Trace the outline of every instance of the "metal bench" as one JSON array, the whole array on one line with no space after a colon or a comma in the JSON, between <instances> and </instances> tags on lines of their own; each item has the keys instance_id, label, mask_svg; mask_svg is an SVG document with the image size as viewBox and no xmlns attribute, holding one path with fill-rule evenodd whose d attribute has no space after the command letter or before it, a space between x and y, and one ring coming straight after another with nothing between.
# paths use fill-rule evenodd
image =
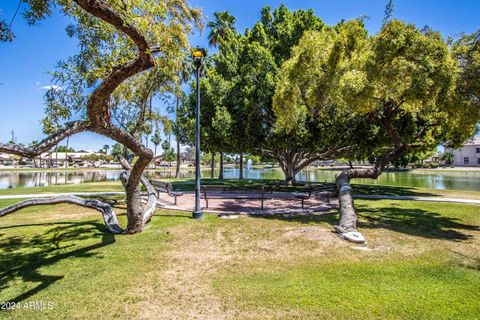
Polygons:
<instances>
[{"instance_id":1,"label":"metal bench","mask_svg":"<svg viewBox=\"0 0 480 320\"><path fill-rule=\"evenodd\" d=\"M161 193L165 193L174 198L174 204L177 204L177 197L181 196L185 193L181 192L173 191L173 187L171 183L169 183L157 180L151 180L150 182L157 193L157 197L159 197Z\"/></svg>"},{"instance_id":2,"label":"metal bench","mask_svg":"<svg viewBox=\"0 0 480 320\"><path fill-rule=\"evenodd\" d=\"M265 209L264 208L264 200L270 198L273 192L271 189L267 189L264 185L245 188L241 188L229 186L215 185L205 185L201 187L202 192L200 197L205 200L207 209L209 205L208 202L209 199L256 199L261 200L261 210Z\"/></svg>"},{"instance_id":3,"label":"metal bench","mask_svg":"<svg viewBox=\"0 0 480 320\"><path fill-rule=\"evenodd\" d=\"M323 185L313 186L309 186L302 192L293 192L292 194L294 198L302 200L301 201L301 206L303 210L304 208L304 204L305 200L307 200L311 198L312 194L315 194L321 192L327 192L327 203L330 203L330 199L333 194L335 193L336 189L336 185L334 184L327 184Z\"/></svg>"}]
</instances>

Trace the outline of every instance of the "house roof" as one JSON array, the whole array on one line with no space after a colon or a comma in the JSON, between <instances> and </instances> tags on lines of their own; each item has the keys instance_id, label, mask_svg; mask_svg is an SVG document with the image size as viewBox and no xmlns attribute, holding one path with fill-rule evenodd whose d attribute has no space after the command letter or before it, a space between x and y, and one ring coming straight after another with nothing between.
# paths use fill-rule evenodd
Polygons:
<instances>
[{"instance_id":1,"label":"house roof","mask_svg":"<svg viewBox=\"0 0 480 320\"><path fill-rule=\"evenodd\" d=\"M474 137L466 141L465 146L479 145L480 147L480 137Z\"/></svg>"},{"instance_id":2,"label":"house roof","mask_svg":"<svg viewBox=\"0 0 480 320\"><path fill-rule=\"evenodd\" d=\"M89 152L61 152L55 153L57 152L52 152L51 154L51 158L54 159L63 160L67 158L67 157L71 159L78 158L78 159L85 155L92 154ZM50 157L50 153L48 152L44 153L39 157L42 159L49 159Z\"/></svg>"},{"instance_id":3,"label":"house roof","mask_svg":"<svg viewBox=\"0 0 480 320\"><path fill-rule=\"evenodd\" d=\"M0 153L0 160L10 160L11 158L12 157L8 154L4 153Z\"/></svg>"}]
</instances>

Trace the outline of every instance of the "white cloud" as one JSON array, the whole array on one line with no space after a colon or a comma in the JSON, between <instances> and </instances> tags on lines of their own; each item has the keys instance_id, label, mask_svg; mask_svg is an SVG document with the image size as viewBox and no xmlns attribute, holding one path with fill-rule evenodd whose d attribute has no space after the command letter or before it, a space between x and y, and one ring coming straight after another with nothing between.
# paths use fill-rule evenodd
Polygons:
<instances>
[{"instance_id":1,"label":"white cloud","mask_svg":"<svg viewBox=\"0 0 480 320\"><path fill-rule=\"evenodd\" d=\"M41 83L37 81L36 83L35 81L35 85L38 86L41 84Z\"/></svg>"},{"instance_id":2,"label":"white cloud","mask_svg":"<svg viewBox=\"0 0 480 320\"><path fill-rule=\"evenodd\" d=\"M55 85L45 85L47 86L42 86L43 89L48 90L54 89L55 90L61 90L62 88L61 86Z\"/></svg>"}]
</instances>

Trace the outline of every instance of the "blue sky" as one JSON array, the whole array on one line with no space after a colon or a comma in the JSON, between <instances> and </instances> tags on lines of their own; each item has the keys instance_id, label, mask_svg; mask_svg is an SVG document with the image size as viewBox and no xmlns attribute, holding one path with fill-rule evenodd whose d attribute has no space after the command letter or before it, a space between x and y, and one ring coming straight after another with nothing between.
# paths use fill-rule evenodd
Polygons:
<instances>
[{"instance_id":1,"label":"blue sky","mask_svg":"<svg viewBox=\"0 0 480 320\"><path fill-rule=\"evenodd\" d=\"M11 131L15 130L16 141L27 144L44 136L39 122L43 115L43 95L47 87L52 84L48 71L53 70L56 62L76 53L77 49L75 41L67 37L65 29L69 22L67 18L59 14L56 14L33 27L29 27L20 15L14 22L13 28L17 38L11 43L0 43L0 141L5 142L11 139ZM208 20L215 11L229 10L237 19L237 29L242 30L253 25L259 18L261 8L267 4L274 8L283 3L290 9L311 8L328 24L334 24L343 19L349 19L367 15L369 19L365 22L369 32L375 33L379 30L384 13L386 0L295 0L281 1L237 0L193 0L192 4L197 7L201 7ZM470 33L480 28L480 0L395 0L394 5L394 17L413 23L420 27L427 25L447 36L454 36L463 32ZM70 142L72 146L78 149L97 150L105 144L113 144L110 140L94 134L85 133L71 138ZM0 19L10 20L19 2L12 0L1 0L0 5ZM191 36L192 45L207 46L206 31Z\"/></svg>"}]
</instances>

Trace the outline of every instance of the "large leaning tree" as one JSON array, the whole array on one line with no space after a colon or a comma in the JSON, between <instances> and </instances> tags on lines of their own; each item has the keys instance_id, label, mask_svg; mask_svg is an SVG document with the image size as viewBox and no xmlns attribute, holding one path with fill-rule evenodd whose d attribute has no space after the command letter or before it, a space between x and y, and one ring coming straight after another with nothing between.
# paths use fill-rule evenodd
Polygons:
<instances>
[{"instance_id":1,"label":"large leaning tree","mask_svg":"<svg viewBox=\"0 0 480 320\"><path fill-rule=\"evenodd\" d=\"M470 64L456 58L452 51L462 56L461 43L456 51L452 50L437 32L419 30L414 26L395 20L384 25L378 34L369 37L360 20L343 23L331 30L306 33L298 45L293 51L292 58L283 65L281 74L283 86L277 88L274 104L279 120L279 125L288 127L295 122L293 118L311 114L321 117L334 113L338 124L351 121L351 125L330 133L338 140L336 148L345 148L344 157L370 158L374 160L374 167L366 169L347 169L337 176L336 182L339 200L340 221L335 228L339 234L350 240L363 242L363 236L356 231L357 218L350 181L357 178L377 178L390 163L409 154L431 150L441 143L457 144L473 134L480 113L479 100L471 93L475 87L463 80L471 71Z\"/></svg>"},{"instance_id":2,"label":"large leaning tree","mask_svg":"<svg viewBox=\"0 0 480 320\"><path fill-rule=\"evenodd\" d=\"M60 61L53 77L63 89L52 93L47 102L47 115L43 122L48 129L55 132L37 144L30 147L0 143L0 152L8 153L31 158L39 155L69 136L86 131L94 132L110 138L128 148L136 157L133 167L126 160L121 163L127 171L122 177L126 193L128 225L125 231L121 228L111 207L104 203L94 200L85 200L74 197L64 197L30 200L0 210L0 216L30 205L67 202L96 209L102 212L109 231L116 233L135 233L141 231L154 213L156 200L155 193L143 175L144 170L150 163L153 157L153 152L142 144L140 139L115 123L111 110L122 103L122 98L141 93L137 86L140 79L152 82L143 87L146 97L150 96L149 90L156 90L165 82L174 78L181 66L183 59L183 53L189 50L188 35L195 26L200 26L200 12L189 6L185 0L52 0L24 0L26 8L24 14L29 24L34 24L52 14L57 8L76 22L67 28L68 35L77 39L79 44L79 53L65 61ZM146 187L149 196L146 205L142 204L140 182ZM2 29L0 39L9 41L13 39L12 31ZM113 99L113 95L121 88L122 94Z\"/></svg>"}]
</instances>

